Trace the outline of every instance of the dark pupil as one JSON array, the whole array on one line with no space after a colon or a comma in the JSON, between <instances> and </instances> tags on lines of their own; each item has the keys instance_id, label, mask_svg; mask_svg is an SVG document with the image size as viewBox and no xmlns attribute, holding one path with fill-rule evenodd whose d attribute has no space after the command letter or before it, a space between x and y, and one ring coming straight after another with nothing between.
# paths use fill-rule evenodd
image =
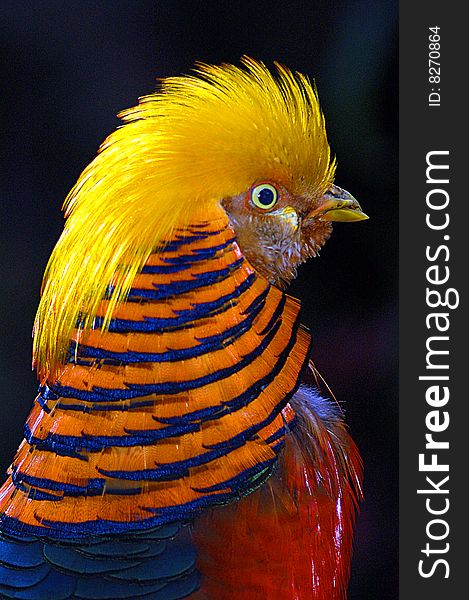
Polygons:
<instances>
[{"instance_id":1,"label":"dark pupil","mask_svg":"<svg viewBox=\"0 0 469 600\"><path fill-rule=\"evenodd\" d=\"M268 188L264 188L258 192L258 199L260 203L266 206L270 205L274 199L274 194L272 190Z\"/></svg>"}]
</instances>

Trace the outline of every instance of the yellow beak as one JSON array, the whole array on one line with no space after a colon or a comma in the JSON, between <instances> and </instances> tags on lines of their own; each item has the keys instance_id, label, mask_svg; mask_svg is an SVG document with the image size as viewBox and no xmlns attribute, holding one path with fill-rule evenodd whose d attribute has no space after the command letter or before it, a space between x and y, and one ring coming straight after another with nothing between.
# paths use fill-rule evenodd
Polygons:
<instances>
[{"instance_id":1,"label":"yellow beak","mask_svg":"<svg viewBox=\"0 0 469 600\"><path fill-rule=\"evenodd\" d=\"M322 198L323 201L317 209L308 214L308 218L315 218L324 221L331 221L350 222L364 220L369 218L362 210L358 202L350 193L333 184L330 189L326 192Z\"/></svg>"}]
</instances>

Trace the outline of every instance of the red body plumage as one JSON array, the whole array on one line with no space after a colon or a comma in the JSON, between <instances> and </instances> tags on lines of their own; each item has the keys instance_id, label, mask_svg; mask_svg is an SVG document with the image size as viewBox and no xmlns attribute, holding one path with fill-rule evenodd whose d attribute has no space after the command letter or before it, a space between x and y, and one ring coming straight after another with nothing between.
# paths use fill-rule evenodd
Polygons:
<instances>
[{"instance_id":1,"label":"red body plumage","mask_svg":"<svg viewBox=\"0 0 469 600\"><path fill-rule=\"evenodd\" d=\"M235 504L210 510L195 522L195 541L198 550L200 570L205 574L203 590L207 591L207 598L222 600L241 598L248 600L343 600L346 596L352 550L353 528L358 501L361 496L361 460L354 444L340 421L323 421L313 412L309 400L312 391L301 388L292 404L296 414L297 424L286 438L285 447L276 470L267 483Z\"/></svg>"}]
</instances>

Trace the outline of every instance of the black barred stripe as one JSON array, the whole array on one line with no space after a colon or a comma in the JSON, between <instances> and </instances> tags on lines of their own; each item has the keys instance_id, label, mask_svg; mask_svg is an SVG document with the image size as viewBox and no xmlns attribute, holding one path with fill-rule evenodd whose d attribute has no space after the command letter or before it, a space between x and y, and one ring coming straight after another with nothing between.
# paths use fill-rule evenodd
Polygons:
<instances>
[{"instance_id":1,"label":"black barred stripe","mask_svg":"<svg viewBox=\"0 0 469 600\"><path fill-rule=\"evenodd\" d=\"M166 265L145 265L140 272L142 274L170 274L177 273L185 271L190 270L194 263L180 263L182 264Z\"/></svg>"},{"instance_id":2,"label":"black barred stripe","mask_svg":"<svg viewBox=\"0 0 469 600\"><path fill-rule=\"evenodd\" d=\"M89 458L84 454L75 449L65 445L61 445L57 443L50 444L50 447L42 447L41 444L42 440L39 440L39 443L35 443L34 445L37 450L49 452L59 456L63 456L71 458L75 458L87 462Z\"/></svg>"},{"instance_id":3,"label":"black barred stripe","mask_svg":"<svg viewBox=\"0 0 469 600\"><path fill-rule=\"evenodd\" d=\"M163 246L154 249L159 253L170 252L178 250L182 245L187 245L207 239L210 237L217 236L225 230L223 230L196 232L194 235L175 235L176 239L174 239L169 242L161 245Z\"/></svg>"},{"instance_id":4,"label":"black barred stripe","mask_svg":"<svg viewBox=\"0 0 469 600\"><path fill-rule=\"evenodd\" d=\"M61 434L50 433L44 438L35 437L27 424L24 425L24 437L28 443L41 451L54 452L70 456L74 456L84 451L89 452L102 452L105 448L116 447L130 447L151 445L160 440L183 435L199 431L203 422L221 417L233 411L228 411L223 408L218 414L210 415L202 420L194 422L188 421L153 430L126 430L126 435L118 436L94 436L90 435L74 436L69 436ZM286 430L282 427L265 442L269 444L279 438ZM154 421L161 421L155 417Z\"/></svg>"},{"instance_id":5,"label":"black barred stripe","mask_svg":"<svg viewBox=\"0 0 469 600\"><path fill-rule=\"evenodd\" d=\"M262 378L240 395L225 403L204 409L176 418L159 418L153 417L155 421L172 426L157 430L129 431L125 436L69 436L50 433L43 439L35 437L28 426L24 425L24 436L27 442L39 450L83 459L82 451L93 452L98 452L110 447L123 447L151 445L159 440L194 432L199 431L203 422L221 418L226 415L248 405L257 398L259 393L278 375L276 368L269 376ZM279 372L284 365L290 351L290 344L280 357L282 363ZM74 405L68 410L83 410L82 405ZM106 407L98 407L91 410L98 410L102 408L109 411L115 407L107 405ZM265 443L270 443L278 438L272 436Z\"/></svg>"},{"instance_id":6,"label":"black barred stripe","mask_svg":"<svg viewBox=\"0 0 469 600\"><path fill-rule=\"evenodd\" d=\"M75 523L43 519L40 525L31 525L4 514L0 514L0 527L2 534L14 537L23 537L28 536L41 537L45 536L50 539L66 541L68 543L76 541L81 541L91 535L108 535L132 533L133 534L180 521L186 522L189 516L193 516L196 511L208 506L228 501L233 498L234 494L219 494L215 496L205 496L189 503L168 507L161 507L154 509L147 509L150 514L157 511L158 515L137 521L124 522L101 519Z\"/></svg>"},{"instance_id":7,"label":"black barred stripe","mask_svg":"<svg viewBox=\"0 0 469 600\"><path fill-rule=\"evenodd\" d=\"M129 302L142 299L149 300L163 300L190 292L225 281L235 272L240 269L244 261L244 257L241 257L226 267L218 270L193 275L193 279L189 280L176 281L166 284L157 285L154 289L131 288L127 300Z\"/></svg>"},{"instance_id":8,"label":"black barred stripe","mask_svg":"<svg viewBox=\"0 0 469 600\"><path fill-rule=\"evenodd\" d=\"M256 279L256 275L252 272L243 282L236 287L234 291L221 297L214 301L194 304L194 308L173 311L180 316L167 318L154 318L148 317L141 321L137 321L117 318L111 319L109 326L109 331L115 333L126 333L141 332L148 333L172 331L182 328L186 328L200 319L207 318L231 309L235 300L250 288ZM102 328L104 321L104 317L95 317L93 329L98 329Z\"/></svg>"},{"instance_id":9,"label":"black barred stripe","mask_svg":"<svg viewBox=\"0 0 469 600\"><path fill-rule=\"evenodd\" d=\"M275 310L264 329L260 333L259 335L265 335L279 319L281 319L285 306L287 297L283 294Z\"/></svg>"},{"instance_id":10,"label":"black barred stripe","mask_svg":"<svg viewBox=\"0 0 469 600\"><path fill-rule=\"evenodd\" d=\"M223 491L227 489L234 491L242 490L244 494L249 493L256 487L265 481L272 471L272 469L276 462L277 457L274 457L265 461L258 463L254 466L249 468L237 475L223 482L206 487L199 488L193 487L192 489L200 493L212 493L218 491Z\"/></svg>"},{"instance_id":11,"label":"black barred stripe","mask_svg":"<svg viewBox=\"0 0 469 600\"><path fill-rule=\"evenodd\" d=\"M215 258L220 251L226 248L234 243L237 238L233 237L219 245L204 249L194 249L193 254L183 255L171 258L161 258L165 262L169 264L165 265L145 265L140 272L143 274L159 274L179 272L188 269L195 264L201 261L209 260Z\"/></svg>"},{"instance_id":12,"label":"black barred stripe","mask_svg":"<svg viewBox=\"0 0 469 600\"><path fill-rule=\"evenodd\" d=\"M86 486L79 486L56 481L50 479L31 476L14 469L12 475L12 481L15 487L27 492L32 500L44 500L59 501L64 497L92 497L105 495L117 495L121 496L138 495L143 492L143 487L124 487L120 488L112 487L106 487L110 484L103 478L90 478ZM52 492L56 492L60 495L56 495L45 492L42 490L48 490ZM25 484L31 488L25 487Z\"/></svg>"},{"instance_id":13,"label":"black barred stripe","mask_svg":"<svg viewBox=\"0 0 469 600\"><path fill-rule=\"evenodd\" d=\"M296 423L296 417L295 417L287 424L285 424L281 427L273 434L266 439L265 441L267 444L271 444L279 440L286 435L288 431L294 427L295 427Z\"/></svg>"},{"instance_id":14,"label":"black barred stripe","mask_svg":"<svg viewBox=\"0 0 469 600\"><path fill-rule=\"evenodd\" d=\"M60 496L55 495L38 489L28 489L19 485L14 484L16 489L20 489L22 491L26 491L29 499L39 501L53 501L55 502L61 500Z\"/></svg>"},{"instance_id":15,"label":"black barred stripe","mask_svg":"<svg viewBox=\"0 0 469 600\"><path fill-rule=\"evenodd\" d=\"M265 300L256 304L245 319L221 333L203 338L195 338L196 341L201 343L196 346L157 353L136 352L132 351L118 352L107 350L98 347L83 345L78 345L73 341L70 347L68 361L72 363L87 364L86 362L80 363L79 359L103 359L105 363L109 360L115 364L126 363L124 364L139 363L172 362L193 358L222 349L236 340L251 329L254 320L258 315L265 304Z\"/></svg>"},{"instance_id":16,"label":"black barred stripe","mask_svg":"<svg viewBox=\"0 0 469 600\"><path fill-rule=\"evenodd\" d=\"M221 406L218 404L214 406L187 413L182 416L161 418L156 419L163 424L180 424L200 420L205 421L220 418L224 414L235 411L248 405L257 398L261 391L271 384L284 367L293 348L296 342L299 323L299 317L296 322L289 342L278 358L277 362L271 371L267 375L256 382L239 395L228 401L223 402ZM305 365L309 357L309 350L305 360Z\"/></svg>"},{"instance_id":17,"label":"black barred stripe","mask_svg":"<svg viewBox=\"0 0 469 600\"><path fill-rule=\"evenodd\" d=\"M71 495L75 496L86 495L92 496L97 495L102 495L104 491L106 480L103 478L93 478L89 479L86 486L80 486L58 482L50 479L31 476L18 470L15 466L12 471L12 480L15 485L23 483L29 486L46 490L64 493L67 495ZM56 500L60 498L53 496Z\"/></svg>"},{"instance_id":18,"label":"black barred stripe","mask_svg":"<svg viewBox=\"0 0 469 600\"><path fill-rule=\"evenodd\" d=\"M51 410L47 404L48 400L42 395L42 391L46 389L47 388L40 387L39 390L39 394L36 398L37 402L44 412L50 414Z\"/></svg>"},{"instance_id":19,"label":"black barred stripe","mask_svg":"<svg viewBox=\"0 0 469 600\"><path fill-rule=\"evenodd\" d=\"M79 486L44 478L35 477L14 469L12 476L13 483L17 489L27 492L32 500L44 500L59 501L64 497L92 497L105 495L114 495L125 496L142 494L144 490L142 486L118 488L109 486L109 482L103 478L93 478L89 479L86 486ZM193 488L196 492L209 493L230 489L234 492L251 490L253 486L262 483L270 473L276 461L276 456L248 468L237 475L214 485L203 488ZM50 494L43 490L59 493L59 495Z\"/></svg>"},{"instance_id":20,"label":"black barred stripe","mask_svg":"<svg viewBox=\"0 0 469 600\"><path fill-rule=\"evenodd\" d=\"M126 471L98 469L99 473L112 478L133 481L173 481L189 475L189 469L201 466L220 458L243 446L249 441L257 437L258 432L273 422L278 415L285 406L288 400L282 399L265 419L227 440L210 446L205 446L209 451L191 458L162 465L154 469L146 469L142 470Z\"/></svg>"},{"instance_id":21,"label":"black barred stripe","mask_svg":"<svg viewBox=\"0 0 469 600\"><path fill-rule=\"evenodd\" d=\"M3 534L15 537L19 536L23 537L28 536L42 537L46 536L51 539L69 541L78 541L93 535L107 535L131 533L134 535L138 532L152 529L156 527L163 526L181 521L186 522L201 510L207 507L225 503L240 496L240 491L225 493L216 493L212 495L207 495L189 502L172 506L165 506L150 508L146 508L147 512L153 516L137 521L125 522L101 519L75 523L43 519L40 525L31 525L4 514L0 514L0 527Z\"/></svg>"},{"instance_id":22,"label":"black barred stripe","mask_svg":"<svg viewBox=\"0 0 469 600\"><path fill-rule=\"evenodd\" d=\"M270 424L283 409L298 387L298 381L296 381L291 389L276 406L267 418L260 423L247 429L228 440L210 446L210 451L183 461L179 461L153 469L149 469L137 471L115 471L99 469L100 474L114 478L135 481L171 481L188 475L190 468L203 465L225 455L242 446L250 439L255 439L259 431ZM271 449L275 452L279 452L283 445L281 438L278 443ZM290 351L289 344L284 352L286 361ZM308 360L309 352L305 358L301 370L302 372ZM278 437L274 434L272 442ZM261 390L266 386L261 384ZM256 398L259 392L258 388Z\"/></svg>"},{"instance_id":23,"label":"black barred stripe","mask_svg":"<svg viewBox=\"0 0 469 600\"><path fill-rule=\"evenodd\" d=\"M179 227L175 230L177 231L185 231L189 230L192 232L199 233L199 229L204 229L210 225L212 223L208 220L204 220L206 221L199 221L196 223L191 224L187 227L183 228L184 227Z\"/></svg>"},{"instance_id":24,"label":"black barred stripe","mask_svg":"<svg viewBox=\"0 0 469 600\"><path fill-rule=\"evenodd\" d=\"M228 401L209 407L188 413L182 416L161 418L154 417L157 421L163 424L167 424L180 425L200 420L205 421L221 418L225 414L235 411L250 404L254 400L258 397L259 393L269 385L282 370L296 342L299 323L299 315L292 330L292 335L285 349L281 352L275 365L271 371L267 375L256 382L237 396ZM141 400L133 403L124 404L120 402L117 404L93 404L89 406L85 406L76 404L69 405L59 404L60 410L71 410L79 412L100 411L116 411L121 412L133 409L154 406L155 400ZM56 394L50 392L55 400L59 398ZM309 356L309 350L305 362L306 364Z\"/></svg>"},{"instance_id":25,"label":"black barred stripe","mask_svg":"<svg viewBox=\"0 0 469 600\"><path fill-rule=\"evenodd\" d=\"M131 399L156 394L176 394L201 387L210 383L224 379L238 372L253 362L256 358L260 356L269 345L281 326L282 319L278 319L257 347L241 359L238 363L193 380L164 382L151 384L125 384L128 389L116 388L106 388L95 386L92 391L76 389L70 386L61 386L58 382L50 387L53 395L65 398L72 398L87 402L105 402Z\"/></svg>"},{"instance_id":26,"label":"black barred stripe","mask_svg":"<svg viewBox=\"0 0 469 600\"><path fill-rule=\"evenodd\" d=\"M198 423L187 423L179 425L173 425L158 429L142 430L126 430L126 435L118 436L94 436L90 435L74 436L53 433L49 433L45 438L39 438L34 436L30 428L25 423L24 430L24 437L29 444L42 451L57 452L58 448L65 451L78 452L86 451L89 452L100 452L106 448L115 447L127 447L153 445L160 440L192 433L200 430L201 422Z\"/></svg>"},{"instance_id":27,"label":"black barred stripe","mask_svg":"<svg viewBox=\"0 0 469 600\"><path fill-rule=\"evenodd\" d=\"M144 401L128 402L124 403L120 402L117 404L101 404L87 405L58 403L56 407L62 410L70 410L70 411L87 413L94 412L112 412L110 411L124 412L132 410L153 407L155 404L156 400L146 400Z\"/></svg>"}]
</instances>

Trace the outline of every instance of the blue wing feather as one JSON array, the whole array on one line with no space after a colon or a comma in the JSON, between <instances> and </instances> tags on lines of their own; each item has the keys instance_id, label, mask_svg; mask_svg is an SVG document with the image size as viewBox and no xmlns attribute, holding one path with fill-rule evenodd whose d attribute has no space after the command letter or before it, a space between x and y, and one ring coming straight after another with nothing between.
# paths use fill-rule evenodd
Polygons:
<instances>
[{"instance_id":1,"label":"blue wing feather","mask_svg":"<svg viewBox=\"0 0 469 600\"><path fill-rule=\"evenodd\" d=\"M195 565L195 552L188 529L180 524L172 524L139 534L111 539L107 538L92 537L84 544L71 540L69 544L34 538L16 540L0 536L0 598L14 598L28 600L66 600L70 599L103 600L133 599L178 600L191 594L199 588L199 577Z\"/></svg>"}]
</instances>

